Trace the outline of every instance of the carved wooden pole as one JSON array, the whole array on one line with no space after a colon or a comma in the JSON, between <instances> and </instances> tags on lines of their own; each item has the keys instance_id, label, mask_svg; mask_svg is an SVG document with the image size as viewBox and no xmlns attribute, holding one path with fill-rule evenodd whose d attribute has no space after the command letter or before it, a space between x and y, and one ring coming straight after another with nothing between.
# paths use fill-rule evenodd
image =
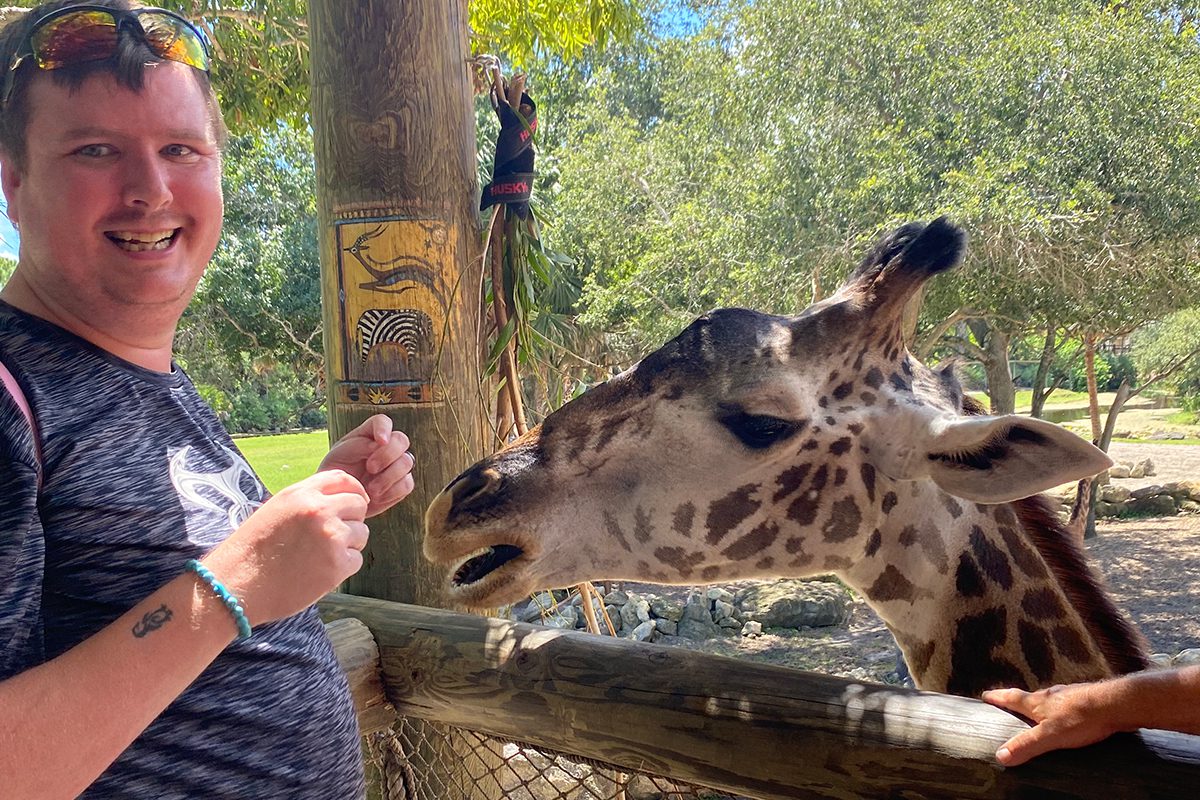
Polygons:
<instances>
[{"instance_id":1,"label":"carved wooden pole","mask_svg":"<svg viewBox=\"0 0 1200 800\"><path fill-rule=\"evenodd\" d=\"M334 440L376 412L385 412L410 436L417 463L415 493L386 515L373 521L363 569L346 583L346 591L368 597L439 606L443 576L428 565L420 551L424 509L437 491L484 452L485 409L479 388L479 234L474 123L465 2L456 0L312 0L309 5L312 67L312 119L316 152L330 435Z\"/></svg>"}]
</instances>

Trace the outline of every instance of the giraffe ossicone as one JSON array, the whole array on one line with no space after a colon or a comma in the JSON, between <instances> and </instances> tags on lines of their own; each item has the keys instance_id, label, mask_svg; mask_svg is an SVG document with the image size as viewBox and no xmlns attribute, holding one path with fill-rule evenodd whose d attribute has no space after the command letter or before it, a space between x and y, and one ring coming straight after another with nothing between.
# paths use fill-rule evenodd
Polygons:
<instances>
[{"instance_id":1,"label":"giraffe ossicone","mask_svg":"<svg viewBox=\"0 0 1200 800\"><path fill-rule=\"evenodd\" d=\"M449 597L460 605L483 608L512 602L536 590L603 578L686 584L834 573L864 596L893 630L920 688L974 696L995 685L1034 687L1103 677L1147 665L1140 638L1100 588L1083 555L1035 493L1098 473L1112 463L1103 452L1054 424L1015 415L989 418L965 395L952 369L928 369L909 354L902 343L902 311L927 279L960 263L966 235L944 218L926 224L910 223L883 237L836 294L795 316L776 316L743 309L713 310L632 368L565 405L525 436L467 470L437 496L426 513L425 555L449 569Z\"/></svg>"}]
</instances>

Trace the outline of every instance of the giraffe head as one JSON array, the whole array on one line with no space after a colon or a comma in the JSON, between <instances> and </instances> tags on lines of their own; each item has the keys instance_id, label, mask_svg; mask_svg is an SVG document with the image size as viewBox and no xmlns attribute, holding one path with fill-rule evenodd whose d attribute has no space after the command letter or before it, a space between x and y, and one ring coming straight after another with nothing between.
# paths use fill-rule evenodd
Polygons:
<instances>
[{"instance_id":1,"label":"giraffe head","mask_svg":"<svg viewBox=\"0 0 1200 800\"><path fill-rule=\"evenodd\" d=\"M982 504L1008 502L1102 470L1111 463L1102 452L1053 424L1017 416L964 416L964 394L952 371L928 369L908 354L902 342L903 309L928 278L958 264L966 241L962 231L942 218L927 225L910 223L883 237L835 295L790 318L740 309L719 309L702 317L639 364L552 413L539 428L464 472L435 499L426 514L425 554L450 568L450 597L465 606L486 607L514 601L534 590L605 578L671 583L694 583L851 570L896 504L883 495L886 487L910 486L910 498L925 492L933 503L947 495Z\"/></svg>"}]
</instances>

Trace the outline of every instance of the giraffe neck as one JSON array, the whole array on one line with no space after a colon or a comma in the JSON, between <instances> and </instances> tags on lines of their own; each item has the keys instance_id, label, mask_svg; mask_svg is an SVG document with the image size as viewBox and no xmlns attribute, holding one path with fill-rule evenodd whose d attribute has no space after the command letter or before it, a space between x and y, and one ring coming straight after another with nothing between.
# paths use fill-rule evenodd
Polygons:
<instances>
[{"instance_id":1,"label":"giraffe neck","mask_svg":"<svg viewBox=\"0 0 1200 800\"><path fill-rule=\"evenodd\" d=\"M1056 525L1048 511L1043 519L1035 506L1005 505L983 506L956 499L926 484L894 484L882 493L882 523L866 542L866 556L843 573L848 582L864 595L892 630L920 688L973 697L995 686L1042 687L1060 683L1094 680L1145 666L1145 658L1136 634L1099 588L1076 546L1063 536L1060 553L1037 543L1062 531L1034 529ZM1113 651L1125 650L1125 658L1114 658Z\"/></svg>"}]
</instances>

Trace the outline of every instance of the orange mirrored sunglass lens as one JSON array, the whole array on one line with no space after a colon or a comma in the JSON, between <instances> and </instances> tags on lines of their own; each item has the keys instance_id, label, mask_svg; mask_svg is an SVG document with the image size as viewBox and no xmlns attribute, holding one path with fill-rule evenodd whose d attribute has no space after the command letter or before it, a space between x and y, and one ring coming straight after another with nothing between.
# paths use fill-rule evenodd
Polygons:
<instances>
[{"instance_id":1,"label":"orange mirrored sunglass lens","mask_svg":"<svg viewBox=\"0 0 1200 800\"><path fill-rule=\"evenodd\" d=\"M109 13L98 11L89 11L66 15L51 21L35 31L31 39L32 49L39 67L43 69L56 69L68 64L107 58L114 53L118 34L115 20Z\"/></svg>"},{"instance_id":2,"label":"orange mirrored sunglass lens","mask_svg":"<svg viewBox=\"0 0 1200 800\"><path fill-rule=\"evenodd\" d=\"M199 38L190 31L184 29L179 21L165 15L152 12L137 15L147 41L153 51L162 58L180 62L205 71L209 67L207 54Z\"/></svg>"}]
</instances>

